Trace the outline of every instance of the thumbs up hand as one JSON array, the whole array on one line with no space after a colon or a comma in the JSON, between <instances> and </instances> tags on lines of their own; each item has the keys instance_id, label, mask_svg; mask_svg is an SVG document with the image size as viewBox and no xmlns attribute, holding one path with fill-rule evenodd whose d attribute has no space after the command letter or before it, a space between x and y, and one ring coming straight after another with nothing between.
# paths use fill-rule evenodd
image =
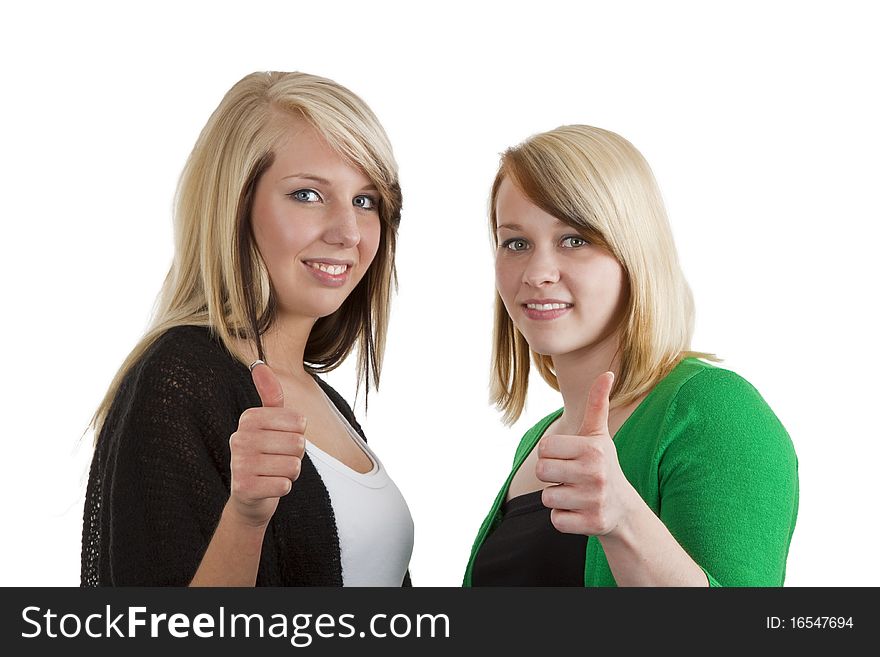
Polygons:
<instances>
[{"instance_id":1,"label":"thumbs up hand","mask_svg":"<svg viewBox=\"0 0 880 657\"><path fill-rule=\"evenodd\" d=\"M231 465L231 488L230 503L240 519L253 526L265 526L276 510L280 497L289 493L300 472L305 443L306 419L292 410L284 407L283 391L279 380L270 367L258 360L251 368L253 380L261 399L262 407L248 408L241 414L237 431L230 437Z\"/></svg>"},{"instance_id":2,"label":"thumbs up hand","mask_svg":"<svg viewBox=\"0 0 880 657\"><path fill-rule=\"evenodd\" d=\"M538 446L537 478L543 482L553 484L543 490L542 503L551 510L551 522L559 532L594 536L607 535L614 531L631 508L632 495L639 495L627 480L620 467L615 446L608 430L609 398L614 378L613 372L606 372L597 378L591 387L583 420L578 435L549 435L542 438Z\"/></svg>"}]
</instances>

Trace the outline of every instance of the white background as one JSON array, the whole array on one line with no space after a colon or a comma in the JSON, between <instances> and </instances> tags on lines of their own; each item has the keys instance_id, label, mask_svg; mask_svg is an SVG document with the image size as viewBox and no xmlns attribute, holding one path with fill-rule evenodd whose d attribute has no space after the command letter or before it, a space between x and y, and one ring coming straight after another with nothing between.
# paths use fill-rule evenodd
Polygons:
<instances>
[{"instance_id":1,"label":"white background","mask_svg":"<svg viewBox=\"0 0 880 657\"><path fill-rule=\"evenodd\" d=\"M35 2L4 9L0 30L2 184L3 407L1 584L6 585L78 585L82 502L91 444L88 421L116 369L143 331L172 255L171 204L177 177L201 127L230 85L252 70L301 70L332 78L361 95L381 118L395 146L405 198L398 259L400 286L394 308L381 391L357 409L368 436L410 504L417 531L411 569L415 585L458 586L477 529L505 475L521 432L560 403L554 392L535 380L525 416L509 430L486 403L494 278L486 217L487 196L500 151L533 133L571 122L613 129L633 142L651 163L664 194L680 254L698 306L694 348L715 352L757 387L791 433L800 461L800 512L788 563L788 586L876 585L878 436L877 417L878 151L878 25L863 2L684 3L582 2L286 2L91 3ZM354 400L354 371L346 366L328 378L350 400Z\"/></svg>"}]
</instances>

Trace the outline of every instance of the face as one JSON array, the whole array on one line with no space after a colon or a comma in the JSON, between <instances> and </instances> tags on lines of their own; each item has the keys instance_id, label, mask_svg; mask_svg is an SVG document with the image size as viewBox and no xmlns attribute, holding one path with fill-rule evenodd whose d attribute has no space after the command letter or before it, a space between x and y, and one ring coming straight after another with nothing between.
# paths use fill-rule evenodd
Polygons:
<instances>
[{"instance_id":1,"label":"face","mask_svg":"<svg viewBox=\"0 0 880 657\"><path fill-rule=\"evenodd\" d=\"M266 265L276 295L279 314L317 319L335 312L366 273L378 250L381 227L378 209L380 197L376 188L363 172L343 160L312 127L303 121L295 121L284 141L276 148L274 162L263 174L256 185L252 211L252 224L256 243Z\"/></svg>"},{"instance_id":2,"label":"face","mask_svg":"<svg viewBox=\"0 0 880 657\"><path fill-rule=\"evenodd\" d=\"M615 337L626 303L624 271L617 259L606 250L591 244L573 228L547 213L528 200L506 177L500 186L496 201L497 232L496 271L496 287L509 315L532 349L540 354L558 356L593 349Z\"/></svg>"}]
</instances>

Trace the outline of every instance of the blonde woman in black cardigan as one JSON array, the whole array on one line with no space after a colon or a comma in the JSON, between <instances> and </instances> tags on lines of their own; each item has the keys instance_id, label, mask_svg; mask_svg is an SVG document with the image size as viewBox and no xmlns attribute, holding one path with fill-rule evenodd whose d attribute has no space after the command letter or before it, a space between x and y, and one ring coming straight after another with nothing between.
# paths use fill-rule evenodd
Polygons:
<instances>
[{"instance_id":1,"label":"blonde woman in black cardigan","mask_svg":"<svg viewBox=\"0 0 880 657\"><path fill-rule=\"evenodd\" d=\"M253 73L232 86L204 128L181 176L175 212L175 254L151 327L121 367L94 419L97 439L85 504L81 577L83 585L407 585L414 526L406 503L366 441L349 407L317 374L337 367L357 345L360 383L378 385L387 326L401 198L396 164L385 132L363 100L333 81L301 73Z\"/></svg>"}]
</instances>

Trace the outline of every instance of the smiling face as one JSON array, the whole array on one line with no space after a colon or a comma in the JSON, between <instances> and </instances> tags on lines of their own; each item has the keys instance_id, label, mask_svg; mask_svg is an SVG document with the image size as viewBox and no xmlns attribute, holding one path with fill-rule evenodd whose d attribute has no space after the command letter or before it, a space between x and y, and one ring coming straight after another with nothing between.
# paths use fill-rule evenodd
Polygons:
<instances>
[{"instance_id":1,"label":"smiling face","mask_svg":"<svg viewBox=\"0 0 880 657\"><path fill-rule=\"evenodd\" d=\"M496 287L510 317L533 351L544 355L561 356L594 348L615 338L626 304L626 278L622 267L613 255L603 248L591 244L573 228L536 206L506 177L499 186L496 203L497 230L496 271Z\"/></svg>"},{"instance_id":2,"label":"smiling face","mask_svg":"<svg viewBox=\"0 0 880 657\"><path fill-rule=\"evenodd\" d=\"M255 241L267 268L276 298L279 314L317 319L331 314L339 308L364 275L375 257L380 239L379 193L364 173L343 159L312 126L303 120L292 120L285 139L274 151L274 161L262 175L256 186L251 217Z\"/></svg>"}]
</instances>

